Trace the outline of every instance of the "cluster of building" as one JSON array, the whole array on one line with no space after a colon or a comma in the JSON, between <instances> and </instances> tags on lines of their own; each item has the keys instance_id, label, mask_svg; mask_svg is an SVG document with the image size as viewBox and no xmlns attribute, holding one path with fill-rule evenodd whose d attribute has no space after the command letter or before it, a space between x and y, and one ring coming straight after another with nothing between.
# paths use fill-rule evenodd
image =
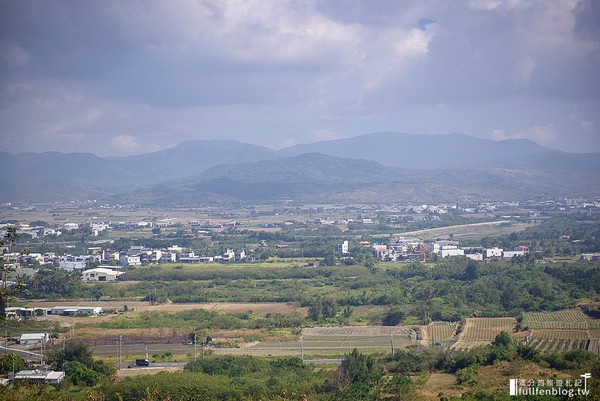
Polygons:
<instances>
[{"instance_id":1,"label":"cluster of building","mask_svg":"<svg viewBox=\"0 0 600 401\"><path fill-rule=\"evenodd\" d=\"M56 267L70 272L75 271L81 272L83 280L88 282L97 281L115 281L122 273L122 267L147 265L163 263L190 263L229 262L251 260L244 248L238 249L228 248L222 254L212 255L198 255L194 251L174 245L169 247L161 249L148 248L144 246L132 246L127 250L119 252L96 247L88 248L89 253L85 255L73 255L69 254L59 255L52 253L35 253L23 254L15 252L3 254L5 264L12 268L18 268L22 266ZM250 251L261 245L255 244L247 244Z\"/></svg>"},{"instance_id":2,"label":"cluster of building","mask_svg":"<svg viewBox=\"0 0 600 401\"><path fill-rule=\"evenodd\" d=\"M65 371L55 371L42 368L43 369L32 369L22 370L14 373L13 382L21 382L31 384L59 384L66 376ZM51 337L49 333L23 333L17 342L22 346L29 346L40 347L43 351L45 344L50 341ZM43 361L43 354L37 354L20 349L16 349L12 352L25 352L30 356L40 357ZM0 379L0 384L5 385L10 385L10 379Z\"/></svg>"},{"instance_id":3,"label":"cluster of building","mask_svg":"<svg viewBox=\"0 0 600 401\"><path fill-rule=\"evenodd\" d=\"M57 307L47 308L36 307L32 308L22 307L10 307L6 308L6 315L7 319L17 319L38 316L85 316L98 315L103 313L103 308L98 306L55 306ZM21 344L34 344L45 343L49 338L42 335L46 333L36 333L34 334L24 334L21 338Z\"/></svg>"},{"instance_id":4,"label":"cluster of building","mask_svg":"<svg viewBox=\"0 0 600 401\"><path fill-rule=\"evenodd\" d=\"M390 240L389 244L372 244L366 241L359 243L362 245L371 247L376 257L381 261L398 262L424 262L428 254L436 255L440 258L454 257L458 256L480 261L494 259L511 259L518 256L525 256L530 252L527 246L518 246L511 250L505 250L497 247L491 248L464 248L460 247L459 241L451 240L442 240L430 242L426 242L418 238L412 237L397 237ZM338 244L338 253L342 258L350 254L349 243L346 239Z\"/></svg>"}]
</instances>

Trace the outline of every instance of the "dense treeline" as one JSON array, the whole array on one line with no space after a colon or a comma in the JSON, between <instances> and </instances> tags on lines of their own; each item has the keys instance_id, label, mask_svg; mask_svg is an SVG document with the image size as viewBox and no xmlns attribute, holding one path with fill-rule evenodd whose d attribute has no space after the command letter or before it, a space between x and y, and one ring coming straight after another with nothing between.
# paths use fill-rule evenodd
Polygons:
<instances>
[{"instance_id":1,"label":"dense treeline","mask_svg":"<svg viewBox=\"0 0 600 401\"><path fill-rule=\"evenodd\" d=\"M25 290L22 295L31 298L138 298L159 302L291 302L316 309L315 302L327 306L327 311L314 313L312 321L329 321L333 323L346 321L351 312L347 309L365 305L375 305L400 307L406 316L425 322L432 320L456 321L468 316L497 316L516 315L523 311L549 311L573 307L581 300L598 300L600 292L600 263L583 261L569 264L540 263L531 258L517 258L507 262L482 263L459 258L442 260L433 267L429 264L379 264L375 266L330 266L314 268L290 267L267 267L247 265L156 266L133 269L122 275L125 280L138 281L126 288L109 284L82 284L79 274L56 269L45 269L30 277L24 277Z\"/></svg>"},{"instance_id":2,"label":"dense treeline","mask_svg":"<svg viewBox=\"0 0 600 401\"><path fill-rule=\"evenodd\" d=\"M573 307L581 299L596 300L600 291L600 264L596 262L580 262L564 265L539 263L529 258L516 258L512 261L484 263L460 259L441 260L433 268L428 264L380 264L373 268L361 266L338 266L314 268L214 267L157 267L143 268L127 273L127 279L141 281L128 288L128 294L154 299L178 302L296 302L309 307L316 302L334 304L328 309L336 312L315 315L335 322L337 318L342 318L342 308L366 305L400 306L406 314L422 320L458 320L470 316L498 316L515 315L523 311L549 311ZM120 296L107 287L99 288L106 295Z\"/></svg>"}]
</instances>

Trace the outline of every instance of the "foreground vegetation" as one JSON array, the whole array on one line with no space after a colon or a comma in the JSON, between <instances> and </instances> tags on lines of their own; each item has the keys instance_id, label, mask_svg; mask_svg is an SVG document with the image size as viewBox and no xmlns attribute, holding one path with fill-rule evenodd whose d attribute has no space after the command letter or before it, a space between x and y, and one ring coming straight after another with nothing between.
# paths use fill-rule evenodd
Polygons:
<instances>
[{"instance_id":1,"label":"foreground vegetation","mask_svg":"<svg viewBox=\"0 0 600 401\"><path fill-rule=\"evenodd\" d=\"M541 354L533 349L516 341L507 332L501 332L489 346L465 351L413 348L402 350L390 355L365 355L355 349L346 355L339 366L318 367L304 364L299 358L261 358L246 356L209 356L187 363L183 372L146 375L115 379L114 371L108 370L100 363L89 358L84 345L74 345L54 359L54 364L62 363L69 368L68 379L56 388L47 385L7 388L0 388L0 398L17 401L70 399L75 400L162 400L327 400L448 400L453 394L461 394L464 400L508 400L508 378L524 375L535 366L538 378L572 379L578 377L581 372L589 372L593 377L586 382L592 398L600 396L600 358L595 354L580 350L559 354ZM431 377L437 374L452 375L454 383L447 391L431 396L426 389ZM482 377L491 367L498 376L492 384L481 382ZM81 356L83 362L65 361L75 355Z\"/></svg>"}]
</instances>

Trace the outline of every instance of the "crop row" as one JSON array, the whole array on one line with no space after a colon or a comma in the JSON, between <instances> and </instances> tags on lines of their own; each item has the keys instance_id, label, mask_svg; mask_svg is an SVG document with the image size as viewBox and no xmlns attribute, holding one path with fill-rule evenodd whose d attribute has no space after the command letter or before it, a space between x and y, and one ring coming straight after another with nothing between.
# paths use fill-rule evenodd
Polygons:
<instances>
[{"instance_id":1,"label":"crop row","mask_svg":"<svg viewBox=\"0 0 600 401\"><path fill-rule=\"evenodd\" d=\"M430 340L435 342L446 341L450 340L455 334L457 327L456 323L444 322L431 322L427 327L427 333Z\"/></svg>"},{"instance_id":2,"label":"crop row","mask_svg":"<svg viewBox=\"0 0 600 401\"><path fill-rule=\"evenodd\" d=\"M504 331L509 333L513 332L516 325L516 318L471 318L466 320L464 328L461 334L461 339L466 340L471 340L482 341L487 340L492 341L500 332Z\"/></svg>"},{"instance_id":3,"label":"crop row","mask_svg":"<svg viewBox=\"0 0 600 401\"><path fill-rule=\"evenodd\" d=\"M600 320L591 318L580 310L578 309L554 312L525 313L523 317L523 325L531 329L600 329Z\"/></svg>"},{"instance_id":4,"label":"crop row","mask_svg":"<svg viewBox=\"0 0 600 401\"><path fill-rule=\"evenodd\" d=\"M577 340L555 339L534 339L528 344L532 347L541 352L547 353L560 352L565 352L577 349L582 349L592 351L598 350L598 340Z\"/></svg>"}]
</instances>

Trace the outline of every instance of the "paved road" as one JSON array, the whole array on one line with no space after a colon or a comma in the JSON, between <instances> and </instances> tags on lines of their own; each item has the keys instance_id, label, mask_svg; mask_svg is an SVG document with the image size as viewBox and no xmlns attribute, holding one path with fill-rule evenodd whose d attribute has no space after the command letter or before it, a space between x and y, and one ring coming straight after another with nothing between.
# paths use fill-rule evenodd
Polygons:
<instances>
[{"instance_id":1,"label":"paved road","mask_svg":"<svg viewBox=\"0 0 600 401\"><path fill-rule=\"evenodd\" d=\"M186 363L184 362L161 362L159 363L151 363L150 366L137 366L134 364L122 363L120 367L121 369L134 370L157 370L169 368L176 368L183 369Z\"/></svg>"},{"instance_id":2,"label":"paved road","mask_svg":"<svg viewBox=\"0 0 600 401\"><path fill-rule=\"evenodd\" d=\"M13 353L20 356L27 361L38 362L40 361L42 356L41 354L19 349L7 347L0 345L0 354L13 354Z\"/></svg>"},{"instance_id":3,"label":"paved road","mask_svg":"<svg viewBox=\"0 0 600 401\"><path fill-rule=\"evenodd\" d=\"M342 360L343 359L305 359L303 362L306 364L341 364Z\"/></svg>"}]
</instances>

